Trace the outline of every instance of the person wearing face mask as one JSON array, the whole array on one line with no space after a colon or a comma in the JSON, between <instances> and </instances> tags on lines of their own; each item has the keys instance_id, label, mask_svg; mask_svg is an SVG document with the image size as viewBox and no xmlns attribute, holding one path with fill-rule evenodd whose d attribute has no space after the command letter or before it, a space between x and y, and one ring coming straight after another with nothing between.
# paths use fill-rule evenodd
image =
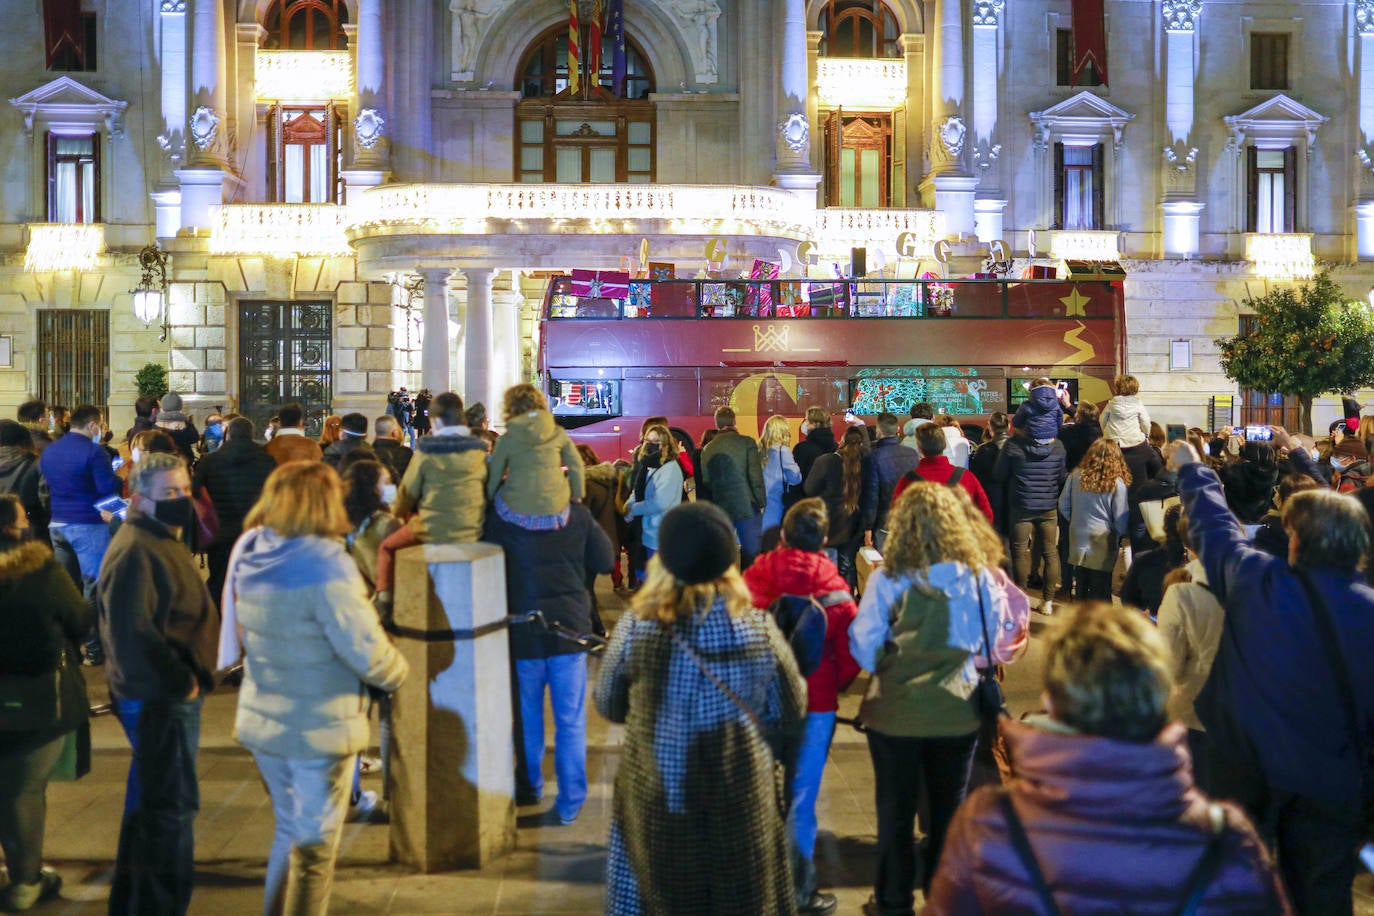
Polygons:
<instances>
[{"instance_id":1,"label":"person wearing face mask","mask_svg":"<svg viewBox=\"0 0 1374 916\"><path fill-rule=\"evenodd\" d=\"M642 550L637 558L641 563L632 570L637 579L643 582L648 561L657 551L659 546L658 531L663 518L668 511L681 503L684 473L676 458L676 443L667 425L654 425L646 432L640 458L634 467L626 513L627 520L641 519L641 538ZM670 447L665 454L665 443Z\"/></svg>"},{"instance_id":2,"label":"person wearing face mask","mask_svg":"<svg viewBox=\"0 0 1374 916\"><path fill-rule=\"evenodd\" d=\"M260 496L267 479L276 466L276 461L264 448L253 441L255 431L252 421L246 417L235 417L226 427L224 444L220 449L205 456L196 466L193 487L195 493L207 492L220 522L216 538L205 549L208 571L208 585L213 599L220 602L229 558L233 545L241 533L243 519Z\"/></svg>"},{"instance_id":3,"label":"person wearing face mask","mask_svg":"<svg viewBox=\"0 0 1374 916\"><path fill-rule=\"evenodd\" d=\"M200 444L200 454L204 456L213 453L223 445L225 426L222 416L218 414L211 414L206 421L206 425L202 433Z\"/></svg>"},{"instance_id":4,"label":"person wearing face mask","mask_svg":"<svg viewBox=\"0 0 1374 916\"><path fill-rule=\"evenodd\" d=\"M0 841L10 882L0 893L0 909L19 912L57 895L62 880L55 870L42 866L46 786L59 759L67 733L86 726L88 705L84 682L75 661L75 647L90 626L90 608L47 546L31 537L28 517L18 496L6 493L0 496L0 618L0 679L47 677L50 684L54 672L60 671L61 712L47 724L12 729L4 714L0 714L3 738L0 742Z\"/></svg>"},{"instance_id":5,"label":"person wearing face mask","mask_svg":"<svg viewBox=\"0 0 1374 916\"><path fill-rule=\"evenodd\" d=\"M89 602L94 599L95 587L111 537L109 528L95 504L122 491L108 454L100 444L103 418L99 408L84 404L71 413L70 430L44 449L40 458L40 468L49 487L51 518L49 532L57 562L70 572L79 569L79 585ZM103 654L97 634L92 631L85 641L85 663L95 665L103 664Z\"/></svg>"},{"instance_id":6,"label":"person wearing face mask","mask_svg":"<svg viewBox=\"0 0 1374 916\"><path fill-rule=\"evenodd\" d=\"M212 690L218 635L218 613L191 554L180 540L182 530L195 523L190 474L179 455L151 454L142 456L130 478L132 497L126 520L114 536L98 579L97 604L100 633L108 655L107 678L114 709L133 750L109 907L110 914L182 914L188 909L194 881L193 822L199 806L196 764L203 694Z\"/></svg>"}]
</instances>

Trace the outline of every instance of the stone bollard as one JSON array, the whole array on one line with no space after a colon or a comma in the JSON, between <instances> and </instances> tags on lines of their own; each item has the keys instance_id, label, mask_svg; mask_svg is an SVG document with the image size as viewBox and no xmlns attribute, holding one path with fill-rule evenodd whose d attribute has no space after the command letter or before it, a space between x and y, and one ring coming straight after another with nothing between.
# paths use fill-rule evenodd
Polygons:
<instances>
[{"instance_id":1,"label":"stone bollard","mask_svg":"<svg viewBox=\"0 0 1374 916\"><path fill-rule=\"evenodd\" d=\"M427 544L398 551L394 613L397 646L410 665L410 676L394 699L390 817L390 858L429 873L460 868L479 868L513 849L515 839L513 722L503 551L493 544Z\"/></svg>"}]
</instances>

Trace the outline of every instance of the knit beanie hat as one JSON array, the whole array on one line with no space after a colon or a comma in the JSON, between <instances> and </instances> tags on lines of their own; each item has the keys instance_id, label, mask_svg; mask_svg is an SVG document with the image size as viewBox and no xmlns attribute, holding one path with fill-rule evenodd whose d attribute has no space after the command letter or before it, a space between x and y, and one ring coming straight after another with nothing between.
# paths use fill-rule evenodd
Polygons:
<instances>
[{"instance_id":1,"label":"knit beanie hat","mask_svg":"<svg viewBox=\"0 0 1374 916\"><path fill-rule=\"evenodd\" d=\"M719 578L738 558L738 548L735 530L730 520L721 509L710 502L683 503L667 512L661 523L658 536L659 546L658 557L665 567L683 585L701 584Z\"/></svg>"},{"instance_id":2,"label":"knit beanie hat","mask_svg":"<svg viewBox=\"0 0 1374 916\"><path fill-rule=\"evenodd\" d=\"M160 397L160 409L165 412L180 412L183 408L182 398L177 394L173 392L169 392Z\"/></svg>"}]
</instances>

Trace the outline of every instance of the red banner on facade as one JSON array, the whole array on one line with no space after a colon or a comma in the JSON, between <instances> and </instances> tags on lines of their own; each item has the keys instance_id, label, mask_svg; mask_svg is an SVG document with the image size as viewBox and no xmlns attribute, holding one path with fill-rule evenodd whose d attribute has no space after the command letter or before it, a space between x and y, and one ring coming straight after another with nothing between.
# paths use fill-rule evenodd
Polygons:
<instances>
[{"instance_id":1,"label":"red banner on facade","mask_svg":"<svg viewBox=\"0 0 1374 916\"><path fill-rule=\"evenodd\" d=\"M600 83L600 74L603 56L602 51L604 18L602 0L593 0L592 11L592 19L589 29L589 46L587 50L589 84L595 89Z\"/></svg>"},{"instance_id":2,"label":"red banner on facade","mask_svg":"<svg viewBox=\"0 0 1374 916\"><path fill-rule=\"evenodd\" d=\"M43 11L45 30L45 45L47 66L52 67L64 44L69 46L83 66L85 53L84 30L80 0L43 0Z\"/></svg>"},{"instance_id":3,"label":"red banner on facade","mask_svg":"<svg viewBox=\"0 0 1374 916\"><path fill-rule=\"evenodd\" d=\"M580 72L579 33L578 0L570 0L569 35L568 62L568 88L571 94L576 95L581 91Z\"/></svg>"},{"instance_id":4,"label":"red banner on facade","mask_svg":"<svg viewBox=\"0 0 1374 916\"><path fill-rule=\"evenodd\" d=\"M1083 72L1090 62L1094 67L1104 87L1108 85L1107 51L1104 0L1072 0L1072 37L1073 41L1072 84L1076 86Z\"/></svg>"}]
</instances>

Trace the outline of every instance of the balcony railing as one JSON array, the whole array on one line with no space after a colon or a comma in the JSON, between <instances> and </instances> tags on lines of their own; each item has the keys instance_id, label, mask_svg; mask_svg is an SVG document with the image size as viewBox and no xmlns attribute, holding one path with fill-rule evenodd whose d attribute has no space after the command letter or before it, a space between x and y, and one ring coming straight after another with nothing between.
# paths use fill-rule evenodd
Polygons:
<instances>
[{"instance_id":1,"label":"balcony railing","mask_svg":"<svg viewBox=\"0 0 1374 916\"><path fill-rule=\"evenodd\" d=\"M905 104L908 93L907 69L905 59L818 58L817 63L817 93L820 106L853 110L885 110L894 109Z\"/></svg>"},{"instance_id":2,"label":"balcony railing","mask_svg":"<svg viewBox=\"0 0 1374 916\"><path fill-rule=\"evenodd\" d=\"M315 51L257 50L254 75L256 99L260 101L305 101L344 100L351 98L354 84L352 61L349 51Z\"/></svg>"},{"instance_id":3,"label":"balcony railing","mask_svg":"<svg viewBox=\"0 0 1374 916\"><path fill-rule=\"evenodd\" d=\"M1279 279L1309 279L1315 274L1315 264L1312 247L1312 235L1303 233L1275 234L1247 233L1245 237L1245 259L1253 264L1256 273L1268 278Z\"/></svg>"},{"instance_id":4,"label":"balcony railing","mask_svg":"<svg viewBox=\"0 0 1374 916\"><path fill-rule=\"evenodd\" d=\"M25 257L25 270L37 272L73 270L88 270L95 267L99 256L105 251L104 225L99 223L85 224L47 223L43 224L30 224L28 241Z\"/></svg>"},{"instance_id":5,"label":"balcony railing","mask_svg":"<svg viewBox=\"0 0 1374 916\"><path fill-rule=\"evenodd\" d=\"M210 244L211 254L298 256L344 256L353 253L344 232L348 209L334 204L237 204L213 208L213 223Z\"/></svg>"},{"instance_id":6,"label":"balcony railing","mask_svg":"<svg viewBox=\"0 0 1374 916\"><path fill-rule=\"evenodd\" d=\"M899 209L827 208L816 211L816 241L822 255L848 256L852 248L875 244L905 257L928 257L934 242L944 236L944 215L934 210ZM904 241L912 250L902 250Z\"/></svg>"},{"instance_id":7,"label":"balcony railing","mask_svg":"<svg viewBox=\"0 0 1374 916\"><path fill-rule=\"evenodd\" d=\"M809 238L813 216L790 192L775 188L719 185L465 184L461 185L415 184L383 186L369 190L352 206L350 234L354 238L371 234L404 233L470 235L488 233L490 222L548 223L550 231L614 232L621 221L662 221L664 232L682 234L758 235L800 239Z\"/></svg>"},{"instance_id":8,"label":"balcony railing","mask_svg":"<svg viewBox=\"0 0 1374 916\"><path fill-rule=\"evenodd\" d=\"M1090 230L1053 230L1050 234L1050 258L1060 260L1109 261L1120 261L1119 233L1114 231Z\"/></svg>"}]
</instances>

